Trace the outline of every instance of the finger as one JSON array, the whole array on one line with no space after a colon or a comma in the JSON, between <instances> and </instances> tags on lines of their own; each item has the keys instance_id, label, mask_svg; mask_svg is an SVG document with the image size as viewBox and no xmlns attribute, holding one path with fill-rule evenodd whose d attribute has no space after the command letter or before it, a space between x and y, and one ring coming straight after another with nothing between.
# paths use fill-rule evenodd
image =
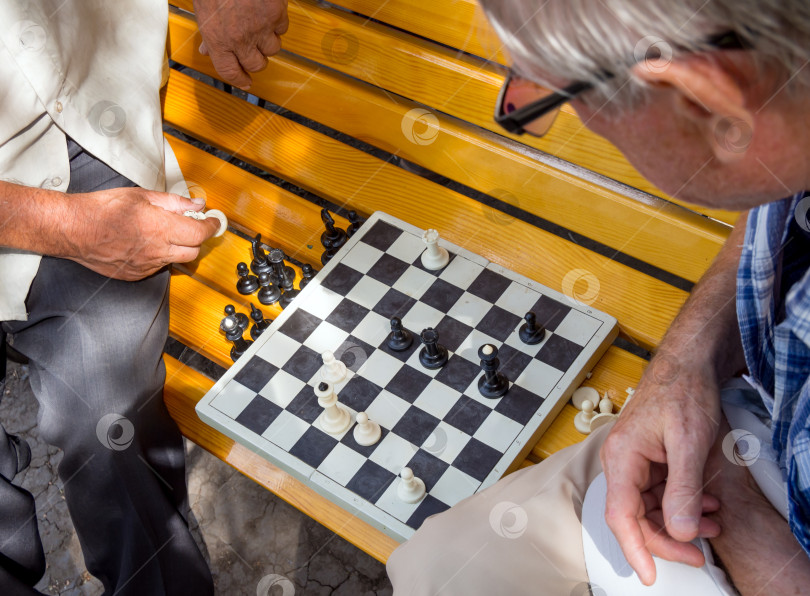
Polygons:
<instances>
[{"instance_id":1,"label":"finger","mask_svg":"<svg viewBox=\"0 0 810 596\"><path fill-rule=\"evenodd\" d=\"M169 263L187 263L195 260L198 256L200 251L200 247L191 247L172 245L169 252Z\"/></svg>"},{"instance_id":2,"label":"finger","mask_svg":"<svg viewBox=\"0 0 810 596\"><path fill-rule=\"evenodd\" d=\"M607 479L606 522L616 537L628 562L638 575L643 584L650 585L654 583L656 574L654 562L646 545L640 521L644 514L644 504L642 500L642 488L647 480L644 476L643 467L650 465L643 458L637 457L624 462L617 462L609 473L610 465L605 470Z\"/></svg>"},{"instance_id":3,"label":"finger","mask_svg":"<svg viewBox=\"0 0 810 596\"><path fill-rule=\"evenodd\" d=\"M264 56L269 57L276 54L280 51L282 46L280 37L277 35L270 35L262 38L257 45L258 49Z\"/></svg>"},{"instance_id":4,"label":"finger","mask_svg":"<svg viewBox=\"0 0 810 596\"><path fill-rule=\"evenodd\" d=\"M244 90L249 89L252 81L249 75L243 70L237 57L233 52L215 52L211 57L212 62L219 75L228 83L236 86Z\"/></svg>"},{"instance_id":5,"label":"finger","mask_svg":"<svg viewBox=\"0 0 810 596\"><path fill-rule=\"evenodd\" d=\"M662 504L667 530L672 537L682 542L688 542L697 536L702 510L703 467L706 460L705 454L701 456L695 449L686 449L682 445L667 448L669 473Z\"/></svg>"},{"instance_id":6,"label":"finger","mask_svg":"<svg viewBox=\"0 0 810 596\"><path fill-rule=\"evenodd\" d=\"M280 36L284 34L288 31L289 25L289 20L288 13L285 11L275 29L275 33Z\"/></svg>"},{"instance_id":7,"label":"finger","mask_svg":"<svg viewBox=\"0 0 810 596\"><path fill-rule=\"evenodd\" d=\"M254 47L249 51L237 54L241 68L246 72L255 73L264 70L267 66L267 59L263 53L258 48Z\"/></svg>"},{"instance_id":8,"label":"finger","mask_svg":"<svg viewBox=\"0 0 810 596\"><path fill-rule=\"evenodd\" d=\"M670 537L662 526L663 518L659 515L653 514L650 519L641 521L646 544L651 553L658 557L669 561L682 563L696 567L702 567L705 563L705 558L701 550L693 544L686 542L680 542Z\"/></svg>"},{"instance_id":9,"label":"finger","mask_svg":"<svg viewBox=\"0 0 810 596\"><path fill-rule=\"evenodd\" d=\"M149 192L146 197L150 204L164 209L173 213L181 215L189 210L198 211L202 210L205 205L205 198L199 197L190 199L182 196L170 193L154 192Z\"/></svg>"},{"instance_id":10,"label":"finger","mask_svg":"<svg viewBox=\"0 0 810 596\"><path fill-rule=\"evenodd\" d=\"M216 234L219 229L220 223L218 219L214 218L199 220L187 217L179 216L172 216L168 241L173 245L185 247L198 247Z\"/></svg>"}]
</instances>

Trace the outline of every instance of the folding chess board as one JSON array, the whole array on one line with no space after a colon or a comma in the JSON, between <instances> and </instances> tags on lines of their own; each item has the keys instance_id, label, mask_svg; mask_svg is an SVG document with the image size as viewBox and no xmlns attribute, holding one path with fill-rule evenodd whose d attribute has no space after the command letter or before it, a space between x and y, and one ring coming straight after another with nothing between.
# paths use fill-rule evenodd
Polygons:
<instances>
[{"instance_id":1,"label":"folding chess board","mask_svg":"<svg viewBox=\"0 0 810 596\"><path fill-rule=\"evenodd\" d=\"M449 265L438 271L427 271L419 259L425 248L420 229L383 213L375 213L196 406L200 419L273 462L320 493L400 541L407 540L428 516L442 511L497 481L526 455L618 333L616 320L450 243L439 241L451 254ZM317 420L322 411L315 395L325 350L330 351L347 365L347 378L335 387L340 403L354 414L364 411L382 427L382 438L366 448L355 443L351 429L337 437L320 430ZM477 349L487 343L499 348L500 370L511 381L507 395L494 400L480 396L477 383L482 372ZM427 370L419 363L420 331L435 327L450 358L440 370ZM426 483L427 495L417 504L406 504L397 497L398 474L407 466ZM391 351L386 342L392 316L400 317L405 328L414 334L414 343L404 352ZM542 343L527 346L517 336L525 314L531 310L547 330Z\"/></svg>"}]
</instances>

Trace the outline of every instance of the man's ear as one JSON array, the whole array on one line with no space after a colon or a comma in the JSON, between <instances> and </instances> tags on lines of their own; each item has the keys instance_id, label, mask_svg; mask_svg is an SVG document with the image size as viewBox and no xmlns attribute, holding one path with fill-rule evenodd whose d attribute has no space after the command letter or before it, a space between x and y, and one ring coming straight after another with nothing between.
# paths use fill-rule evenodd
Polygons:
<instances>
[{"instance_id":1,"label":"man's ear","mask_svg":"<svg viewBox=\"0 0 810 596\"><path fill-rule=\"evenodd\" d=\"M743 74L716 60L710 60L703 56L694 55L679 57L667 62L660 61L642 62L635 65L632 70L632 74L649 85L670 91L672 95L672 106L679 117L689 120L695 125L718 160L724 163L732 163L741 160L753 140L755 115L746 102Z\"/></svg>"}]
</instances>

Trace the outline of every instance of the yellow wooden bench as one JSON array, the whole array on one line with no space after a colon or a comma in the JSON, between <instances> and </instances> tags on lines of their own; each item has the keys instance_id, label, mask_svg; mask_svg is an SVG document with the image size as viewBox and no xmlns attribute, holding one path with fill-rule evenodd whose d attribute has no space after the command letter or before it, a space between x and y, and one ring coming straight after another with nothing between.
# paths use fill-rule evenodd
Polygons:
<instances>
[{"instance_id":1,"label":"yellow wooden bench","mask_svg":"<svg viewBox=\"0 0 810 596\"><path fill-rule=\"evenodd\" d=\"M685 208L645 181L609 143L586 130L570 108L564 108L551 132L542 139L508 137L491 121L495 100L506 73L499 42L473 0L339 0L334 8L309 0L290 2L290 31L284 38L284 49L254 81L251 92L263 100L258 106L205 81L217 76L208 58L196 52L200 42L191 0L172 0L168 46L171 59L184 68L172 70L164 95L164 117L170 140L193 193L206 195L209 207L225 211L233 231L206 245L199 260L174 271L171 292L171 335L221 366L230 366L229 345L218 330L225 303L249 313L248 301L236 292L235 263L248 259L250 244L245 238L258 234L297 261L320 268L321 205L312 196L338 207L337 223L345 229L348 208L364 216L380 209L422 228L435 227L449 240L554 289L570 293L595 292L593 306L618 318L622 335L598 363L586 384L602 391L614 389L622 400L625 388L635 386L645 366L644 352L654 349L687 296L725 240L737 214ZM167 355L166 403L184 435L379 560L385 561L397 543L317 494L266 461L201 422L193 408L214 382ZM574 408L568 404L522 465L529 465L582 438L573 428ZM295 194L254 173L258 169L293 185ZM227 161L186 141L186 135L232 158ZM279 309L265 308L266 317L275 318Z\"/></svg>"}]
</instances>

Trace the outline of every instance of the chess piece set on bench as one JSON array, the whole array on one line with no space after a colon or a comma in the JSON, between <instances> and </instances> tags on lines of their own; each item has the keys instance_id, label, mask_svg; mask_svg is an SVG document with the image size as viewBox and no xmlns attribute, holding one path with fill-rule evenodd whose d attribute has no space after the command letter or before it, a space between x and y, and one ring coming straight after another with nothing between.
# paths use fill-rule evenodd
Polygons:
<instances>
[{"instance_id":1,"label":"chess piece set on bench","mask_svg":"<svg viewBox=\"0 0 810 596\"><path fill-rule=\"evenodd\" d=\"M609 390L601 397L596 389L589 387L579 387L572 396L572 403L579 411L574 418L574 426L581 433L588 434L618 418L619 413L616 409L615 400L616 394L614 390ZM634 388L627 388L628 399L634 394Z\"/></svg>"}]
</instances>

